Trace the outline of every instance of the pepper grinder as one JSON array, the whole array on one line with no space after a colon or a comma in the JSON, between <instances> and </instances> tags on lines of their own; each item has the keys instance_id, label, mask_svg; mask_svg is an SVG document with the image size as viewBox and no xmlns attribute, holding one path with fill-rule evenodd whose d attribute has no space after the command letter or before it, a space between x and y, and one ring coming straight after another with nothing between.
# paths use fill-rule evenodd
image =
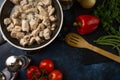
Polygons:
<instances>
[{"instance_id":1,"label":"pepper grinder","mask_svg":"<svg viewBox=\"0 0 120 80\"><path fill-rule=\"evenodd\" d=\"M8 70L13 73L16 72L20 71L22 69L26 68L29 64L31 60L30 59L30 58L24 55L17 56L13 55L15 56L11 56L7 58L6 63L5 63Z\"/></svg>"},{"instance_id":2,"label":"pepper grinder","mask_svg":"<svg viewBox=\"0 0 120 80\"><path fill-rule=\"evenodd\" d=\"M31 60L30 58L24 55L17 56L13 55L13 56L8 57L5 63L6 64L6 68L2 70L4 71L0 72L0 80L14 80L15 79L18 72L19 71L22 69L26 68L29 64Z\"/></svg>"},{"instance_id":3,"label":"pepper grinder","mask_svg":"<svg viewBox=\"0 0 120 80\"><path fill-rule=\"evenodd\" d=\"M14 80L16 76L16 73L12 73L9 71L8 70L6 67L5 70L4 68L2 72L0 72L0 80Z\"/></svg>"},{"instance_id":4,"label":"pepper grinder","mask_svg":"<svg viewBox=\"0 0 120 80\"><path fill-rule=\"evenodd\" d=\"M1 72L0 73L0 80L6 80L6 79L5 75Z\"/></svg>"}]
</instances>

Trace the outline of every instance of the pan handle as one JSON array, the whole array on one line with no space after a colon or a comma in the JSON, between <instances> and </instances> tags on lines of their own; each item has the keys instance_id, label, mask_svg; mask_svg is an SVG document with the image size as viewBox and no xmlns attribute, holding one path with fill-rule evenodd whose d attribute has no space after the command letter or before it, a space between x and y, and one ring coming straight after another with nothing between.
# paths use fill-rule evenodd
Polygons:
<instances>
[{"instance_id":1,"label":"pan handle","mask_svg":"<svg viewBox=\"0 0 120 80\"><path fill-rule=\"evenodd\" d=\"M0 32L0 45L7 43L6 42L3 38Z\"/></svg>"}]
</instances>

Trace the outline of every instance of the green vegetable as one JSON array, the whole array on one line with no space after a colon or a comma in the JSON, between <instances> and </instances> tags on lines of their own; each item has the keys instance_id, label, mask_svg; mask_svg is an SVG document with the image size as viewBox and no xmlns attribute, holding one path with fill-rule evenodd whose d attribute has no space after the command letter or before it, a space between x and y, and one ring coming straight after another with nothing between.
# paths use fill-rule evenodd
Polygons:
<instances>
[{"instance_id":1,"label":"green vegetable","mask_svg":"<svg viewBox=\"0 0 120 80\"><path fill-rule=\"evenodd\" d=\"M97 44L106 45L112 46L114 48L118 51L120 57L120 36L116 35L106 35L108 36L103 36L98 39L95 41Z\"/></svg>"},{"instance_id":2,"label":"green vegetable","mask_svg":"<svg viewBox=\"0 0 120 80\"><path fill-rule=\"evenodd\" d=\"M120 0L104 0L104 2L94 10L94 14L100 18L101 18L101 23L104 29L108 34L108 35L100 37L99 39L95 41L97 44L106 45L113 46L113 48L117 50L119 54L120 57Z\"/></svg>"},{"instance_id":3,"label":"green vegetable","mask_svg":"<svg viewBox=\"0 0 120 80\"><path fill-rule=\"evenodd\" d=\"M83 8L91 8L95 5L96 1L97 0L77 0Z\"/></svg>"},{"instance_id":4,"label":"green vegetable","mask_svg":"<svg viewBox=\"0 0 120 80\"><path fill-rule=\"evenodd\" d=\"M116 35L120 35L120 25L119 27L120 23L120 0L103 0L105 1L101 4L103 5L98 6L94 11L94 13L95 15L100 17L101 18L101 22L105 30L106 32L107 30L107 33ZM114 23L117 25L112 24Z\"/></svg>"}]
</instances>

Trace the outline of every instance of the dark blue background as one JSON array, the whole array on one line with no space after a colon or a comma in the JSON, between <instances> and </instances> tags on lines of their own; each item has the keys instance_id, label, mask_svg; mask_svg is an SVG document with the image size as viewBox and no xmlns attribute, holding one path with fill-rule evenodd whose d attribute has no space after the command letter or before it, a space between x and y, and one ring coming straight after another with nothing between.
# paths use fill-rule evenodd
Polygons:
<instances>
[{"instance_id":1,"label":"dark blue background","mask_svg":"<svg viewBox=\"0 0 120 80\"><path fill-rule=\"evenodd\" d=\"M64 75L64 79L62 80L120 80L120 64L106 58L91 51L86 49L79 49L68 46L63 40L65 35L70 32L75 32L76 34L76 30L75 27L72 26L72 24L77 16L81 14L92 14L94 8L90 9L84 9L76 2L74 2L74 4L70 10L68 10L64 11L64 22L63 27L60 33L56 39L49 45L43 49L42 49L39 51L35 52L31 52L29 56L33 59L32 60L31 65L38 65L40 60L47 58L49 58L53 60L55 64L55 68L60 70L63 74ZM4 63L7 57L11 55L24 55L25 53L24 51L17 49L9 44L7 43L3 44L5 45L0 46L0 72L5 66L5 64ZM103 31L102 26L98 26L100 27L94 32L88 35L83 36L84 38L92 44L112 52L117 55L117 52L110 47L108 46L101 46L94 43L93 44L93 40L95 40L100 36L104 35L105 34ZM25 69L20 71L18 76L16 80L27 80L26 78L25 71L26 71ZM103 1L104 0L97 0L97 3L95 7ZM1 4L3 0L0 0L0 2Z\"/></svg>"}]
</instances>

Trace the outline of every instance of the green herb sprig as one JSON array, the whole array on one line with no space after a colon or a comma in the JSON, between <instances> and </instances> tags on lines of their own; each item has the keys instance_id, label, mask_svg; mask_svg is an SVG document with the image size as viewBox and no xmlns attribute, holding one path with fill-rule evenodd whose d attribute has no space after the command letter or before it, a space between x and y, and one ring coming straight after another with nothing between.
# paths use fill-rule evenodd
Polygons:
<instances>
[{"instance_id":1,"label":"green herb sprig","mask_svg":"<svg viewBox=\"0 0 120 80\"><path fill-rule=\"evenodd\" d=\"M120 57L120 36L116 35L109 35L107 36L103 36L98 39L95 41L97 44L106 45L113 46L113 48L117 49L117 50L119 54Z\"/></svg>"},{"instance_id":2,"label":"green herb sprig","mask_svg":"<svg viewBox=\"0 0 120 80\"><path fill-rule=\"evenodd\" d=\"M104 0L102 4L103 5L98 6L94 11L94 14L100 18L101 18L101 24L102 24L104 29L106 29L104 30L108 32L107 33L116 35L120 35L120 0Z\"/></svg>"},{"instance_id":3,"label":"green herb sprig","mask_svg":"<svg viewBox=\"0 0 120 80\"><path fill-rule=\"evenodd\" d=\"M94 14L100 18L101 18L101 23L104 29L108 34L108 35L100 37L100 38L95 41L97 44L106 45L111 46L118 51L120 57L120 0L104 0L102 4L103 5L98 6L94 11Z\"/></svg>"}]
</instances>

